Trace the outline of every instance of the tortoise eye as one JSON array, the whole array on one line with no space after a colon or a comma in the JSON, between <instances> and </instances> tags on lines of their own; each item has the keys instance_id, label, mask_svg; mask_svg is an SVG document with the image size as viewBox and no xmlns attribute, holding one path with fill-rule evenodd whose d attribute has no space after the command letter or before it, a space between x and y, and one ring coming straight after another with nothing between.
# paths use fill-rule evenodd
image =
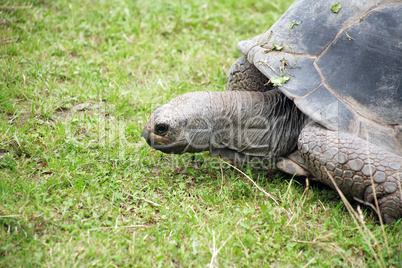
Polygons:
<instances>
[{"instance_id":1,"label":"tortoise eye","mask_svg":"<svg viewBox=\"0 0 402 268\"><path fill-rule=\"evenodd\" d=\"M169 130L169 126L166 124L157 124L155 127L155 134L159 135L160 136L161 136L165 135L168 131Z\"/></svg>"}]
</instances>

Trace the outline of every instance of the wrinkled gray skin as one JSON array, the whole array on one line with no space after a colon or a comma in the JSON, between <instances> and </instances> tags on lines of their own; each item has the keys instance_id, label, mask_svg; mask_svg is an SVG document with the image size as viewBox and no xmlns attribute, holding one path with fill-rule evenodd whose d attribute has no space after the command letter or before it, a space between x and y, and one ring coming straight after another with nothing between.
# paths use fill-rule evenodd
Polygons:
<instances>
[{"instance_id":1,"label":"wrinkled gray skin","mask_svg":"<svg viewBox=\"0 0 402 268\"><path fill-rule=\"evenodd\" d=\"M307 117L297 109L295 105L279 91L276 89L266 92L228 91L224 92L199 92L187 93L174 99L169 103L157 109L152 115L143 132L143 136L152 147L166 153L174 153L179 154L189 152L195 152L210 151L212 156L217 155L242 162L246 162L252 158L262 158L275 159L280 156L286 155L295 150L298 136L301 130L307 124Z\"/></svg>"},{"instance_id":2,"label":"wrinkled gray skin","mask_svg":"<svg viewBox=\"0 0 402 268\"><path fill-rule=\"evenodd\" d=\"M397 58L400 41L394 37L399 35L402 3L393 1L383 1L379 4L375 1L344 1L338 15L332 14L325 0L312 5L309 0L298 0L268 32L239 44L239 49L246 55L233 64L228 75L226 92L195 92L182 95L156 110L143 130L143 136L152 147L166 153L206 152L239 162L246 162L255 158L268 159L284 172L308 177L335 188L333 181L345 196L372 207L388 225L402 217L402 196L401 117L400 62ZM270 77L276 76L284 67L284 58L289 65L299 67L290 70L293 75L289 82L277 89L267 86ZM285 46L281 52L269 50L274 42ZM290 22L304 21L293 29L289 28ZM378 32L381 32L381 46L377 45ZM346 30L356 40L347 40Z\"/></svg>"}]
</instances>

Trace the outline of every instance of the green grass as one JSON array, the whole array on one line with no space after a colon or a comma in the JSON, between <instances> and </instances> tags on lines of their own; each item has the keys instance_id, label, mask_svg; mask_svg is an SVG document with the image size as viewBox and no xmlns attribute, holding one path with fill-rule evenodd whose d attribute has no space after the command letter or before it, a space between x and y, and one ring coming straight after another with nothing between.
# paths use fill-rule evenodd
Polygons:
<instances>
[{"instance_id":1,"label":"green grass","mask_svg":"<svg viewBox=\"0 0 402 268\"><path fill-rule=\"evenodd\" d=\"M367 230L360 232L335 191L314 183L304 195L305 182L276 173L246 167L242 170L279 201L279 206L250 183L244 175L207 153L191 155L165 155L150 148L141 137L142 128L154 108L185 92L205 90L216 91L225 89L226 74L232 62L239 57L237 42L267 31L293 1L230 0L124 1L69 0L3 1L0 6L30 6L25 9L0 8L0 267L85 267L89 266L110 267L123 266L146 267L204 267L208 265L227 267L292 267L296 266L335 267L400 266L402 262L402 221L386 227L384 233L371 210L362 209Z\"/></svg>"}]
</instances>

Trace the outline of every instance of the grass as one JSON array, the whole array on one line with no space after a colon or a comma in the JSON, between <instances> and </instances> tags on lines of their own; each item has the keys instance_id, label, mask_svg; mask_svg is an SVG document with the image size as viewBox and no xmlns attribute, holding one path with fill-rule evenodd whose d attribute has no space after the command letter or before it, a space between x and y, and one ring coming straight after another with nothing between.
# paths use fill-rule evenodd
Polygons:
<instances>
[{"instance_id":1,"label":"grass","mask_svg":"<svg viewBox=\"0 0 402 268\"><path fill-rule=\"evenodd\" d=\"M205 90L216 91L225 89L226 72L238 57L237 42L254 36L267 30L291 4L291 0L262 1L252 0L117 1L71 0L2 1L0 7L0 267L68 267L72 266L197 267L213 266L232 267L278 266L283 267L343 267L400 266L402 262L402 221L386 227L384 233L371 210L363 208L362 215L366 228L358 228L336 192L314 183L304 195L305 182L279 173L245 167L241 170L278 201L278 206L240 172L206 153L190 155L165 155L150 148L141 137L142 128L153 109L184 92ZM23 9L12 9L5 6L27 6Z\"/></svg>"}]
</instances>

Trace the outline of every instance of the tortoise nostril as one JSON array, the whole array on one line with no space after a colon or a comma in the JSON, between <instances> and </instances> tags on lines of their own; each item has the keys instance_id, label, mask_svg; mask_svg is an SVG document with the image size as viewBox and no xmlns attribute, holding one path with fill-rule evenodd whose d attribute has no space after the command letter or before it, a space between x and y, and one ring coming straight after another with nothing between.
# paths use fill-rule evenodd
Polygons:
<instances>
[{"instance_id":1,"label":"tortoise nostril","mask_svg":"<svg viewBox=\"0 0 402 268\"><path fill-rule=\"evenodd\" d=\"M155 127L155 134L160 135L158 136L162 136L164 135L168 132L169 128L169 125L165 124L157 124Z\"/></svg>"}]
</instances>

